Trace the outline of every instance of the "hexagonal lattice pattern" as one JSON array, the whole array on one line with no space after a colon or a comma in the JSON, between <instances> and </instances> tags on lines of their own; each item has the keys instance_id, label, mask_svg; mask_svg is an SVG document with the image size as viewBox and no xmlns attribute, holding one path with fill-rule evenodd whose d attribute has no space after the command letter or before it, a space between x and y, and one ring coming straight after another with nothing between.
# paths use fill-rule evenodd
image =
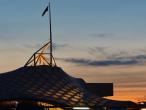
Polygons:
<instances>
[{"instance_id":1,"label":"hexagonal lattice pattern","mask_svg":"<svg viewBox=\"0 0 146 110\"><path fill-rule=\"evenodd\" d=\"M2 74L0 74L0 100L33 100L40 101L51 102L68 106L88 106L107 105L113 103L118 104L117 101L113 101L98 97L91 94L86 90L86 84L83 80L78 78L74 78L65 73L61 68L57 67L39 66L35 66L37 67L31 66L33 67L24 67L17 69L17 70Z\"/></svg>"}]
</instances>

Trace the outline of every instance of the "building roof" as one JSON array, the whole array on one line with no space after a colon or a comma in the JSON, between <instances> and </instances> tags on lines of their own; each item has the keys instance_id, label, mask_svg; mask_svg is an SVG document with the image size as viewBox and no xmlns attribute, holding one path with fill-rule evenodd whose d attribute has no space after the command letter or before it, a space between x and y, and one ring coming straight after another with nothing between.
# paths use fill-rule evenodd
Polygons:
<instances>
[{"instance_id":1,"label":"building roof","mask_svg":"<svg viewBox=\"0 0 146 110\"><path fill-rule=\"evenodd\" d=\"M114 101L99 97L92 94L87 91L84 80L77 78L72 77L65 73L62 69L58 67L40 66L30 66L28 67L26 66L13 71L2 74L0 74L0 101L11 100L28 100L37 101L48 102L54 104L60 104L66 106L96 106L101 105L99 106L107 105L111 105L111 103L115 104L116 106L120 105L121 107L120 101Z\"/></svg>"},{"instance_id":2,"label":"building roof","mask_svg":"<svg viewBox=\"0 0 146 110\"><path fill-rule=\"evenodd\" d=\"M113 83L86 83L86 86L87 90L93 94L94 94L101 97L113 96L113 92L114 94L113 89Z\"/></svg>"}]
</instances>

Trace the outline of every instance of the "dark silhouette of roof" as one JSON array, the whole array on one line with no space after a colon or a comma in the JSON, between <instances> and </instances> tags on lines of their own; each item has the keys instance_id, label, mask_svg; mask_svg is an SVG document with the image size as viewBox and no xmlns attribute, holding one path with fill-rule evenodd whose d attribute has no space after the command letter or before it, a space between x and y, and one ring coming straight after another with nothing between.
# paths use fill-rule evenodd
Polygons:
<instances>
[{"instance_id":1,"label":"dark silhouette of roof","mask_svg":"<svg viewBox=\"0 0 146 110\"><path fill-rule=\"evenodd\" d=\"M113 90L113 83L86 83L86 86L87 90L93 94L94 94L100 97L113 96L114 91Z\"/></svg>"},{"instance_id":2,"label":"dark silhouette of roof","mask_svg":"<svg viewBox=\"0 0 146 110\"><path fill-rule=\"evenodd\" d=\"M86 83L81 79L72 77L65 73L62 69L58 67L40 66L26 66L13 71L2 74L0 74L0 101L9 100L27 100L38 101L47 102L55 104L60 104L66 106L102 106L107 105L105 106L112 105L121 106L121 101L116 101L110 100L96 96L88 92L86 88ZM130 102L131 105L134 105L134 103Z\"/></svg>"}]
</instances>

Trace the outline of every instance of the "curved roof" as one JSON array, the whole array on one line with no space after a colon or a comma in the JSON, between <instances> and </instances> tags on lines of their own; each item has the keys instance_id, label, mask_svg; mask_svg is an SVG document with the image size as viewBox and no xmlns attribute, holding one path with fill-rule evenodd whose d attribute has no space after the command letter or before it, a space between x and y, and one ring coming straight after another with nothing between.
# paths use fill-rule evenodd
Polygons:
<instances>
[{"instance_id":1,"label":"curved roof","mask_svg":"<svg viewBox=\"0 0 146 110\"><path fill-rule=\"evenodd\" d=\"M109 105L112 103L116 105L117 107L118 103L121 106L119 101L113 101L96 96L93 95L89 93L86 89L86 83L81 79L72 77L65 73L62 69L58 67L39 66L33 67L35 66L31 66L29 67L23 67L13 71L2 74L0 74L0 101L7 100L29 100L40 101L64 105L67 106L88 106Z\"/></svg>"}]
</instances>

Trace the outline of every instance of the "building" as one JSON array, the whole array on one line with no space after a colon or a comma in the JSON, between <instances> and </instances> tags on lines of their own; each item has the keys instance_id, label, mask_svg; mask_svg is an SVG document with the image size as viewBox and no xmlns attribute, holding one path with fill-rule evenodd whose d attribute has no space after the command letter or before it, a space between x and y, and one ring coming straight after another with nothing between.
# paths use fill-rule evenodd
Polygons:
<instances>
[{"instance_id":1,"label":"building","mask_svg":"<svg viewBox=\"0 0 146 110\"><path fill-rule=\"evenodd\" d=\"M36 107L41 108L60 108L71 109L74 107L88 107L92 108L107 107L129 107L127 106L135 107L136 105L135 103L110 100L100 97L100 94L95 92L94 94L91 90L93 85L90 88L90 84L86 83L85 83L83 79L75 78L70 76L66 73L59 67L50 67L46 65L41 65L39 66L34 66L22 67L13 71L2 74L0 74L0 108L19 108L17 109L22 108L20 110L25 107L30 108ZM96 87L96 83L95 85L94 83L94 87ZM102 85L98 84L97 85L98 85Z\"/></svg>"},{"instance_id":2,"label":"building","mask_svg":"<svg viewBox=\"0 0 146 110\"><path fill-rule=\"evenodd\" d=\"M134 103L129 101L117 101L111 100L104 98L101 97L106 96L112 96L113 94L113 84L111 83L86 83L83 79L79 78L75 78L69 75L65 72L59 67L57 67L52 51L52 37L51 22L51 18L50 3L49 6L44 10L43 15L47 12L49 7L50 33L50 41L48 42L34 53L23 67L17 69L6 73L0 74L0 110L52 110L56 109L61 110L65 110L80 109L76 107L81 107L82 109L103 110L109 110L116 109L121 110L129 108L135 108L138 106ZM49 46L50 50L48 53L47 51Z\"/></svg>"}]
</instances>

